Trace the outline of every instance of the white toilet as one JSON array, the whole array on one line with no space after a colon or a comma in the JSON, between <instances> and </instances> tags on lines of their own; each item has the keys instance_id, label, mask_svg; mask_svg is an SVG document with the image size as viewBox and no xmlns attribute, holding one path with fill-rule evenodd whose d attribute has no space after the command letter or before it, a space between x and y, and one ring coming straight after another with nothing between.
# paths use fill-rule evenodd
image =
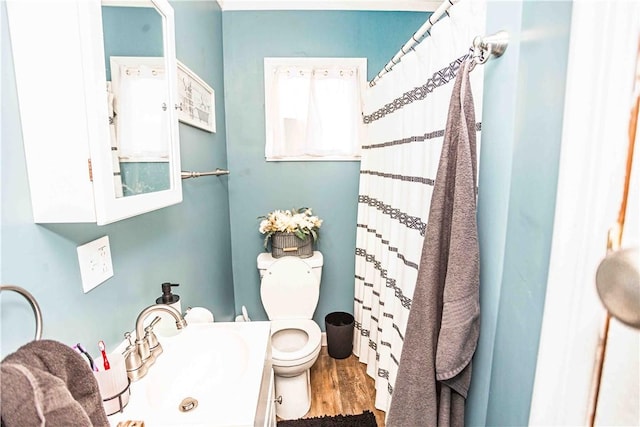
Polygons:
<instances>
[{"instance_id":1,"label":"white toilet","mask_svg":"<svg viewBox=\"0 0 640 427\"><path fill-rule=\"evenodd\" d=\"M321 346L321 329L312 319L319 297L319 290L324 256L316 250L311 257L302 259L297 257L289 256L276 259L269 253L262 253L256 258L261 278L261 298L263 306L271 322L272 363L275 375L275 395L280 403L276 405L276 414L283 419L296 419L302 417L309 411L311 403L310 388L310 369L317 359Z\"/></svg>"}]
</instances>

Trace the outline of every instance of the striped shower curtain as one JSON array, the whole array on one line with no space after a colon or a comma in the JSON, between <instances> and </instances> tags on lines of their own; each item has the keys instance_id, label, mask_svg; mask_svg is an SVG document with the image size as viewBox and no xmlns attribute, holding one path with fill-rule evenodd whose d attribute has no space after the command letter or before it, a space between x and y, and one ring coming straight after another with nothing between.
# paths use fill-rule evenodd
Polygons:
<instances>
[{"instance_id":1,"label":"striped shower curtain","mask_svg":"<svg viewBox=\"0 0 640 427\"><path fill-rule=\"evenodd\" d=\"M433 26L428 37L403 57L402 61L365 93L363 112L367 138L362 154L358 202L354 310L356 329L354 336L354 352L367 366L367 372L375 380L376 394L375 407L387 412L391 400L420 261L431 197L443 140L451 91L458 70L468 54L473 38L485 32L485 1L462 0L449 9L448 13ZM482 66L477 66L470 76L477 120L482 117ZM480 141L480 123L476 123L478 150Z\"/></svg>"}]
</instances>

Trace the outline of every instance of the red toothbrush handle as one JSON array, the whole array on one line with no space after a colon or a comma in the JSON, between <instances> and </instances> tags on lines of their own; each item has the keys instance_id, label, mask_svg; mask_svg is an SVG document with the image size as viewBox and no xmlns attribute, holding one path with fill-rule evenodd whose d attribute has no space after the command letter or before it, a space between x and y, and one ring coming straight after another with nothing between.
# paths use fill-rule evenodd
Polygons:
<instances>
[{"instance_id":1,"label":"red toothbrush handle","mask_svg":"<svg viewBox=\"0 0 640 427\"><path fill-rule=\"evenodd\" d=\"M110 369L110 365L106 355L105 351L101 351L102 355L104 367L105 370L109 370Z\"/></svg>"}]
</instances>

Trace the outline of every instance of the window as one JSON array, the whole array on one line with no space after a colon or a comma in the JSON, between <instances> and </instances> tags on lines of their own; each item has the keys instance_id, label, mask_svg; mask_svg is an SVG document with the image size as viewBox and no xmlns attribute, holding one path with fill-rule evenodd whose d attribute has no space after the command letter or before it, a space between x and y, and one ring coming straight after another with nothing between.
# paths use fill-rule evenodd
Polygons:
<instances>
[{"instance_id":1,"label":"window","mask_svg":"<svg viewBox=\"0 0 640 427\"><path fill-rule=\"evenodd\" d=\"M268 161L317 160L359 160L363 128L361 112L361 95L366 84L366 58L264 58L265 84L265 109L266 137L265 156Z\"/></svg>"}]
</instances>

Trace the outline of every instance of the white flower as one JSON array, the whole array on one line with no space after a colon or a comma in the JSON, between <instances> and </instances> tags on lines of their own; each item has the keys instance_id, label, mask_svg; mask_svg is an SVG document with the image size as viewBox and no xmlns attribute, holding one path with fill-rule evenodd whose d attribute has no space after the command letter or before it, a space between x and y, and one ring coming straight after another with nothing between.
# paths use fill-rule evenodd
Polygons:
<instances>
[{"instance_id":1,"label":"white flower","mask_svg":"<svg viewBox=\"0 0 640 427\"><path fill-rule=\"evenodd\" d=\"M264 242L266 246L271 236L276 232L284 232L295 233L298 237L302 238L307 235L311 235L315 241L318 237L318 230L321 226L323 221L313 214L311 208L302 208L304 209L280 210L276 210L263 217L259 225L259 233L266 234Z\"/></svg>"},{"instance_id":2,"label":"white flower","mask_svg":"<svg viewBox=\"0 0 640 427\"><path fill-rule=\"evenodd\" d=\"M269 232L270 225L270 221L267 219L265 219L260 222L259 230L262 234L266 233L268 230Z\"/></svg>"}]
</instances>

